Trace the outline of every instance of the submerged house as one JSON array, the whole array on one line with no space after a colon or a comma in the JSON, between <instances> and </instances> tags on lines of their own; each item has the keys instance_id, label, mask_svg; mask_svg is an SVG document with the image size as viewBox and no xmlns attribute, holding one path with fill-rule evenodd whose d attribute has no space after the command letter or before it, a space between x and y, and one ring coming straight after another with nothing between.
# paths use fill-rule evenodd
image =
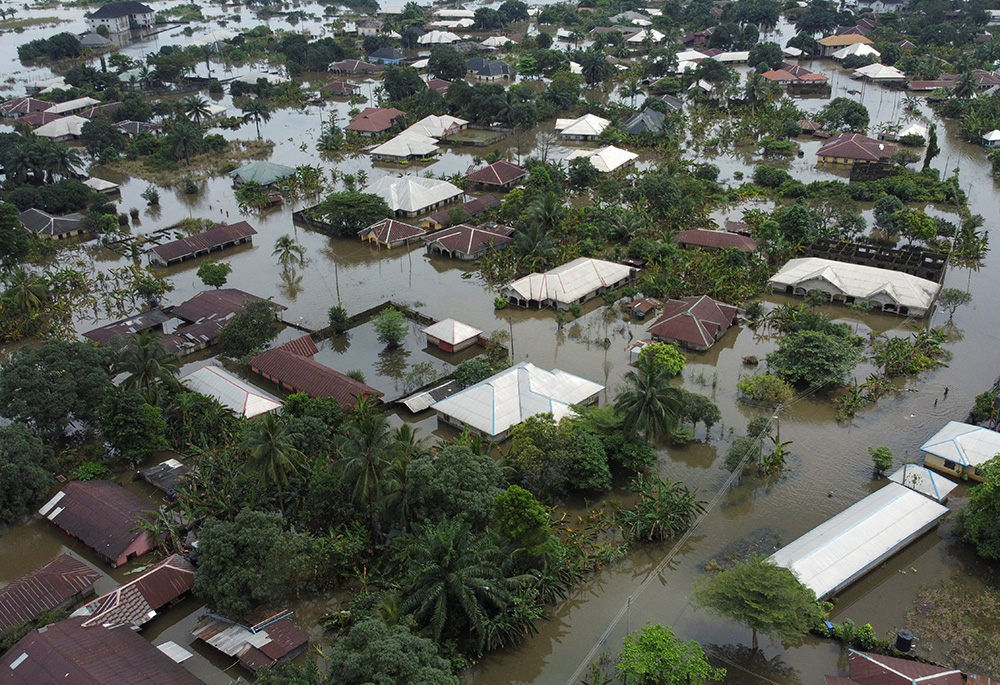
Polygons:
<instances>
[{"instance_id":1,"label":"submerged house","mask_svg":"<svg viewBox=\"0 0 1000 685\"><path fill-rule=\"evenodd\" d=\"M524 307L542 307L553 306L564 308L573 303L582 303L609 290L617 288L628 282L633 273L633 267L591 258L581 257L543 273L533 273L516 280L500 289L500 295L507 298L511 303Z\"/></svg>"},{"instance_id":2,"label":"submerged house","mask_svg":"<svg viewBox=\"0 0 1000 685\"><path fill-rule=\"evenodd\" d=\"M981 683L981 685L989 685L990 679L980 680L974 676L966 677L960 670L946 668L914 660L859 651L849 647L848 653L849 677L825 676L825 685L960 685Z\"/></svg>"},{"instance_id":3,"label":"submerged house","mask_svg":"<svg viewBox=\"0 0 1000 685\"><path fill-rule=\"evenodd\" d=\"M1000 453L1000 433L990 429L951 420L920 447L925 456L924 466L950 476L980 482L984 481L978 467Z\"/></svg>"},{"instance_id":4,"label":"submerged house","mask_svg":"<svg viewBox=\"0 0 1000 685\"><path fill-rule=\"evenodd\" d=\"M783 292L801 297L815 290L821 291L833 302L851 303L856 302L868 302L877 310L896 313L905 316L925 316L942 286L938 283L908 274L872 266L853 264L814 257L791 259L768 283L773 292Z\"/></svg>"},{"instance_id":5,"label":"submerged house","mask_svg":"<svg viewBox=\"0 0 1000 685\"><path fill-rule=\"evenodd\" d=\"M430 406L437 412L439 421L498 441L507 438L512 427L537 414L552 413L556 420L571 413L570 405L587 405L595 402L604 386L557 369L550 371L538 367L528 362L521 362Z\"/></svg>"},{"instance_id":6,"label":"submerged house","mask_svg":"<svg viewBox=\"0 0 1000 685\"><path fill-rule=\"evenodd\" d=\"M416 217L460 199L464 194L462 190L446 181L419 176L410 175L402 177L385 176L368 185L366 191L383 198L397 217Z\"/></svg>"},{"instance_id":7,"label":"submerged house","mask_svg":"<svg viewBox=\"0 0 1000 685\"><path fill-rule=\"evenodd\" d=\"M749 253L757 252L757 242L751 238L737 233L704 229L690 229L678 232L674 237L674 242L686 249L701 249L711 251L732 248Z\"/></svg>"},{"instance_id":8,"label":"submerged house","mask_svg":"<svg viewBox=\"0 0 1000 685\"><path fill-rule=\"evenodd\" d=\"M361 230L358 234L362 241L374 242L378 245L390 248L408 244L421 238L426 234L425 229L395 220L386 218Z\"/></svg>"},{"instance_id":9,"label":"submerged house","mask_svg":"<svg viewBox=\"0 0 1000 685\"><path fill-rule=\"evenodd\" d=\"M635 153L613 146L607 146L593 151L579 150L572 152L567 159L568 162L577 159L586 158L599 173L609 173L632 166L639 155Z\"/></svg>"},{"instance_id":10,"label":"submerged house","mask_svg":"<svg viewBox=\"0 0 1000 685\"><path fill-rule=\"evenodd\" d=\"M156 541L151 534L137 527L137 518L149 518L150 503L116 483L104 480L89 481L72 481L39 509L39 513L71 536L77 538L116 568L133 558L144 555L156 547Z\"/></svg>"},{"instance_id":11,"label":"submerged house","mask_svg":"<svg viewBox=\"0 0 1000 685\"><path fill-rule=\"evenodd\" d=\"M555 128L560 137L569 141L593 141L610 125L610 121L592 114L587 114L575 119L557 119Z\"/></svg>"},{"instance_id":12,"label":"submerged house","mask_svg":"<svg viewBox=\"0 0 1000 685\"><path fill-rule=\"evenodd\" d=\"M82 627L102 627L110 629L126 626L135 630L156 616L157 610L176 601L194 587L195 567L184 557L174 554L129 582L123 584L111 592L88 603L72 614L74 618L83 618Z\"/></svg>"},{"instance_id":13,"label":"submerged house","mask_svg":"<svg viewBox=\"0 0 1000 685\"><path fill-rule=\"evenodd\" d=\"M895 152L897 148L896 144L880 141L858 133L836 135L830 138L817 150L818 161L822 163L829 163L851 165L859 162L878 163L887 163Z\"/></svg>"},{"instance_id":14,"label":"submerged house","mask_svg":"<svg viewBox=\"0 0 1000 685\"><path fill-rule=\"evenodd\" d=\"M436 346L446 352L452 353L460 351L474 345L482 334L482 331L454 319L446 318L422 329L427 338L428 344Z\"/></svg>"},{"instance_id":15,"label":"submerged house","mask_svg":"<svg viewBox=\"0 0 1000 685\"><path fill-rule=\"evenodd\" d=\"M224 249L252 242L252 236L258 233L246 220L233 224L216 224L204 232L176 240L151 248L148 253L150 263L160 266L168 266Z\"/></svg>"},{"instance_id":16,"label":"submerged house","mask_svg":"<svg viewBox=\"0 0 1000 685\"><path fill-rule=\"evenodd\" d=\"M246 183L251 182L264 186L274 186L281 180L295 176L296 172L295 168L267 161L253 161L230 172L229 175L233 180L234 187L238 188Z\"/></svg>"},{"instance_id":17,"label":"submerged house","mask_svg":"<svg viewBox=\"0 0 1000 685\"><path fill-rule=\"evenodd\" d=\"M53 560L17 579L0 589L0 632L34 621L42 614L68 608L78 603L94 592L94 585L103 575L68 554L61 554Z\"/></svg>"},{"instance_id":18,"label":"submerged house","mask_svg":"<svg viewBox=\"0 0 1000 685\"><path fill-rule=\"evenodd\" d=\"M427 254L436 254L468 261L475 259L510 242L513 238L514 230L510 227L494 224L476 226L460 224L425 236Z\"/></svg>"},{"instance_id":19,"label":"submerged house","mask_svg":"<svg viewBox=\"0 0 1000 685\"><path fill-rule=\"evenodd\" d=\"M475 190L506 192L513 188L515 184L529 175L527 170L505 161L497 161L481 169L466 174L465 179L472 185Z\"/></svg>"},{"instance_id":20,"label":"submerged house","mask_svg":"<svg viewBox=\"0 0 1000 685\"><path fill-rule=\"evenodd\" d=\"M364 137L373 137L390 130L397 118L404 116L406 112L393 108L378 108L366 107L354 117L350 123L345 127L345 131L352 131Z\"/></svg>"},{"instance_id":21,"label":"submerged house","mask_svg":"<svg viewBox=\"0 0 1000 685\"><path fill-rule=\"evenodd\" d=\"M24 228L42 238L54 240L60 240L80 235L85 232L82 226L84 215L77 213L61 216L55 216L38 209L32 208L19 213L19 219Z\"/></svg>"},{"instance_id":22,"label":"submerged house","mask_svg":"<svg viewBox=\"0 0 1000 685\"><path fill-rule=\"evenodd\" d=\"M252 301L262 301L264 299L238 289L230 288L217 289L204 291L173 308L172 314L186 323L183 327L178 328L175 335L185 339L189 343L185 347L186 353L214 344L223 327L242 306ZM287 308L282 305L270 302L276 317Z\"/></svg>"},{"instance_id":23,"label":"submerged house","mask_svg":"<svg viewBox=\"0 0 1000 685\"><path fill-rule=\"evenodd\" d=\"M208 615L191 629L191 635L231 657L236 658L243 667L253 672L282 660L293 658L308 647L309 635L291 621L292 612L285 610L273 611L261 610L246 619L234 620L213 614Z\"/></svg>"},{"instance_id":24,"label":"submerged house","mask_svg":"<svg viewBox=\"0 0 1000 685\"><path fill-rule=\"evenodd\" d=\"M462 221L474 218L481 214L487 209L500 205L500 199L493 195L484 195L465 202L460 209L459 215ZM430 230L439 230L453 223L455 219L451 209L446 210L442 209L429 215L421 222L422 226Z\"/></svg>"},{"instance_id":25,"label":"submerged house","mask_svg":"<svg viewBox=\"0 0 1000 685\"><path fill-rule=\"evenodd\" d=\"M178 378L178 382L189 390L215 398L237 416L248 418L280 410L283 404L278 398L257 388L220 366L206 365Z\"/></svg>"},{"instance_id":26,"label":"submerged house","mask_svg":"<svg viewBox=\"0 0 1000 685\"><path fill-rule=\"evenodd\" d=\"M720 302L706 295L702 295L669 300L663 307L663 312L647 330L656 341L676 343L685 348L701 351L706 351L725 334L728 329L736 323L740 310L735 306Z\"/></svg>"}]
</instances>

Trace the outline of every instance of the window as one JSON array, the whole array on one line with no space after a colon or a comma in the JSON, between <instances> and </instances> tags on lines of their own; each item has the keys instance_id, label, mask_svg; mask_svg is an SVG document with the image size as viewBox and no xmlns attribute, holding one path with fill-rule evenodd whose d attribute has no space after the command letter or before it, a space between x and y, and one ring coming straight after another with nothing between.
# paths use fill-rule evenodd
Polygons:
<instances>
[{"instance_id":1,"label":"window","mask_svg":"<svg viewBox=\"0 0 1000 685\"><path fill-rule=\"evenodd\" d=\"M957 470L957 466L956 463L950 460L944 460L944 468L948 469L949 470Z\"/></svg>"}]
</instances>

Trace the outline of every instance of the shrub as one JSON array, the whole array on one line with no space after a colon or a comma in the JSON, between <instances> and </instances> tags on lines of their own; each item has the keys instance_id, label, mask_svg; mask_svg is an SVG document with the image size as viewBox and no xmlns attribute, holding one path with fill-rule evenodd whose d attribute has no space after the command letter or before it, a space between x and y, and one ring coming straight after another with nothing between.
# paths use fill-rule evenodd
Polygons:
<instances>
[{"instance_id":1,"label":"shrub","mask_svg":"<svg viewBox=\"0 0 1000 685\"><path fill-rule=\"evenodd\" d=\"M770 373L763 374L754 374L745 376L740 379L737 386L740 397L749 400L762 402L770 404L789 404L794 396L794 388L786 381Z\"/></svg>"},{"instance_id":2,"label":"shrub","mask_svg":"<svg viewBox=\"0 0 1000 685\"><path fill-rule=\"evenodd\" d=\"M73 471L72 475L74 479L80 481L99 480L103 479L108 475L109 471L106 465L91 461L85 461Z\"/></svg>"},{"instance_id":3,"label":"shrub","mask_svg":"<svg viewBox=\"0 0 1000 685\"><path fill-rule=\"evenodd\" d=\"M894 461L894 454L887 446L880 446L878 447L869 447L868 451L872 459L875 472L879 474L883 474L893 467Z\"/></svg>"},{"instance_id":4,"label":"shrub","mask_svg":"<svg viewBox=\"0 0 1000 685\"><path fill-rule=\"evenodd\" d=\"M390 306L377 315L373 320L373 325L376 331L379 342L390 348L395 348L400 346L405 338L407 330L406 323L406 317L398 310Z\"/></svg>"},{"instance_id":5,"label":"shrub","mask_svg":"<svg viewBox=\"0 0 1000 685\"><path fill-rule=\"evenodd\" d=\"M340 333L346 330L347 322L349 318L345 309L339 305L333 305L328 311L328 315L329 325L333 328L336 333Z\"/></svg>"},{"instance_id":6,"label":"shrub","mask_svg":"<svg viewBox=\"0 0 1000 685\"><path fill-rule=\"evenodd\" d=\"M644 347L640 353L640 359L650 358L654 366L663 366L673 377L678 374L686 367L686 359L679 349L674 345L666 343L654 343Z\"/></svg>"}]
</instances>

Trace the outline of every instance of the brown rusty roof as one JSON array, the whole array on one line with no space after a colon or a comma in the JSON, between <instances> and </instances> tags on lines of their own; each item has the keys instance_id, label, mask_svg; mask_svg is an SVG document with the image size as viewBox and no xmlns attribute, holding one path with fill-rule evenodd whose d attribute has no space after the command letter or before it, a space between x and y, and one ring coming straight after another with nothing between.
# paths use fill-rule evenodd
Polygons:
<instances>
[{"instance_id":1,"label":"brown rusty roof","mask_svg":"<svg viewBox=\"0 0 1000 685\"><path fill-rule=\"evenodd\" d=\"M52 561L15 580L0 590L0 631L34 620L42 613L58 607L78 594L89 590L102 575L82 562L66 554L62 554Z\"/></svg>"},{"instance_id":2,"label":"brown rusty roof","mask_svg":"<svg viewBox=\"0 0 1000 685\"><path fill-rule=\"evenodd\" d=\"M309 635L290 620L291 611L282 610L277 613L267 612L272 615L265 620L243 619L236 621L212 614L202 620L190 630L193 635L228 656L236 656L243 666L254 672L305 647L309 640Z\"/></svg>"},{"instance_id":3,"label":"brown rusty roof","mask_svg":"<svg viewBox=\"0 0 1000 685\"><path fill-rule=\"evenodd\" d=\"M319 90L322 92L328 92L333 95L351 95L357 92L361 88L358 86L349 82L339 81L335 81L322 86Z\"/></svg>"},{"instance_id":4,"label":"brown rusty roof","mask_svg":"<svg viewBox=\"0 0 1000 685\"><path fill-rule=\"evenodd\" d=\"M390 218L385 218L358 232L362 238L373 237L378 243L387 244L393 244L423 235L427 230Z\"/></svg>"},{"instance_id":5,"label":"brown rusty roof","mask_svg":"<svg viewBox=\"0 0 1000 685\"><path fill-rule=\"evenodd\" d=\"M274 381L291 388L293 392L304 392L313 398L333 397L346 409L357 407L357 395L365 397L381 397L382 393L310 358L295 354L279 347L265 352L251 359L249 363L254 372L270 377Z\"/></svg>"},{"instance_id":6,"label":"brown rusty roof","mask_svg":"<svg viewBox=\"0 0 1000 685\"><path fill-rule=\"evenodd\" d=\"M150 613L175 600L193 588L195 567L184 558L175 554L135 579L85 605L75 615L85 615L84 627L104 626L110 628L121 626L139 626L151 619Z\"/></svg>"},{"instance_id":7,"label":"brown rusty roof","mask_svg":"<svg viewBox=\"0 0 1000 685\"><path fill-rule=\"evenodd\" d=\"M852 649L849 658L850 679L861 685L910 685L919 680L920 684L937 685L963 685L965 680L960 670L948 669L911 660L892 657L857 651Z\"/></svg>"},{"instance_id":8,"label":"brown rusty roof","mask_svg":"<svg viewBox=\"0 0 1000 685\"><path fill-rule=\"evenodd\" d=\"M674 238L675 242L713 249L736 248L746 252L755 252L758 244L751 238L735 233L702 229L692 229L679 232Z\"/></svg>"},{"instance_id":9,"label":"brown rusty roof","mask_svg":"<svg viewBox=\"0 0 1000 685\"><path fill-rule=\"evenodd\" d=\"M493 225L471 226L464 223L453 227L441 230L427 237L428 244L435 243L450 252L457 252L465 254L475 254L481 250L490 247L501 247L512 240L513 229L500 225Z\"/></svg>"},{"instance_id":10,"label":"brown rusty roof","mask_svg":"<svg viewBox=\"0 0 1000 685\"><path fill-rule=\"evenodd\" d=\"M56 103L30 97L21 97L3 102L0 106L0 112L9 116L16 115L23 115L37 112L41 112L51 107Z\"/></svg>"},{"instance_id":11,"label":"brown rusty roof","mask_svg":"<svg viewBox=\"0 0 1000 685\"><path fill-rule=\"evenodd\" d=\"M211 319L217 320L229 317L247 302L264 299L238 289L228 288L222 288L202 292L174 308L171 313L175 316L189 322L194 322ZM275 304L277 308L282 310L286 307Z\"/></svg>"},{"instance_id":12,"label":"brown rusty roof","mask_svg":"<svg viewBox=\"0 0 1000 685\"><path fill-rule=\"evenodd\" d=\"M310 335L305 335L298 338L294 339L276 347L275 349L280 349L304 357L312 358L319 350L315 343L312 339Z\"/></svg>"},{"instance_id":13,"label":"brown rusty roof","mask_svg":"<svg viewBox=\"0 0 1000 685\"><path fill-rule=\"evenodd\" d=\"M709 347L724 334L732 324L739 310L734 306L717 301L704 295L669 300L664 306L663 312L649 328L648 332L658 339L684 342L694 347L703 348Z\"/></svg>"},{"instance_id":14,"label":"brown rusty roof","mask_svg":"<svg viewBox=\"0 0 1000 685\"><path fill-rule=\"evenodd\" d=\"M161 309L155 308L86 332L82 335L102 345L106 345L117 337L123 338L122 343L128 338L137 335L147 329L155 328L172 319L171 315L166 313Z\"/></svg>"},{"instance_id":15,"label":"brown rusty roof","mask_svg":"<svg viewBox=\"0 0 1000 685\"><path fill-rule=\"evenodd\" d=\"M830 139L819 148L816 154L822 157L831 157L876 162L888 160L898 147L894 144L882 142L858 133L842 134Z\"/></svg>"},{"instance_id":16,"label":"brown rusty roof","mask_svg":"<svg viewBox=\"0 0 1000 685\"><path fill-rule=\"evenodd\" d=\"M68 533L96 551L103 558L114 563L133 542L143 534L138 528L137 519L150 517L147 512L155 506L114 482L103 480L70 482L56 496L40 509L40 513Z\"/></svg>"},{"instance_id":17,"label":"brown rusty roof","mask_svg":"<svg viewBox=\"0 0 1000 685\"><path fill-rule=\"evenodd\" d=\"M475 217L486 209L500 204L500 200L495 195L483 195L463 204L462 207L467 218ZM443 225L448 222L449 214L454 208L449 209L442 209L428 216L428 220L434 223Z\"/></svg>"},{"instance_id":18,"label":"brown rusty roof","mask_svg":"<svg viewBox=\"0 0 1000 685\"><path fill-rule=\"evenodd\" d=\"M192 256L197 253L216 248L233 241L256 235L257 231L245 220L234 224L216 224L204 232L157 246L149 250L168 262Z\"/></svg>"},{"instance_id":19,"label":"brown rusty roof","mask_svg":"<svg viewBox=\"0 0 1000 685\"><path fill-rule=\"evenodd\" d=\"M31 632L0 658L0 671L4 685L43 685L55 683L82 685L202 685L202 681L167 656L136 632L125 627L111 630L100 628L83 628L77 619L71 618Z\"/></svg>"},{"instance_id":20,"label":"brown rusty roof","mask_svg":"<svg viewBox=\"0 0 1000 685\"><path fill-rule=\"evenodd\" d=\"M377 133L390 129L397 118L406 113L395 108L374 108L368 107L363 110L352 119L351 123L346 126L345 130L360 132Z\"/></svg>"},{"instance_id":21,"label":"brown rusty roof","mask_svg":"<svg viewBox=\"0 0 1000 685\"><path fill-rule=\"evenodd\" d=\"M528 175L527 170L505 161L498 161L479 170L470 173L466 175L466 179L478 183L490 185L502 186L520 179Z\"/></svg>"}]
</instances>

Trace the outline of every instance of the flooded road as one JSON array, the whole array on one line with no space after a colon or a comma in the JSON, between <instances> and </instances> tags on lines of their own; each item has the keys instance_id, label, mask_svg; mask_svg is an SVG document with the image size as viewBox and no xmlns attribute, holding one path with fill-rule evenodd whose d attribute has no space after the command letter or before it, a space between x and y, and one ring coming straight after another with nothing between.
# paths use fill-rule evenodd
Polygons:
<instances>
[{"instance_id":1,"label":"flooded road","mask_svg":"<svg viewBox=\"0 0 1000 685\"><path fill-rule=\"evenodd\" d=\"M820 393L802 396L778 416L782 440L792 440L789 472L768 481L749 475L731 489L722 464L732 428L739 435L754 412L735 401L743 355L763 357L777 345L765 333L735 328L708 353L689 352L683 387L712 396L724 415L708 441L661 452L659 472L694 488L711 504L708 514L685 541L643 546L579 587L538 625L539 633L519 649L482 659L464 680L477 685L576 682L585 664L617 649L625 633L650 621L671 625L679 636L700 641L729 673L726 683L816 683L842 665L837 644L812 639L788 650L762 640L763 653L753 656L732 646L749 644L749 631L707 616L691 602L692 584L712 558L761 540L783 545L847 507L885 482L872 480L868 446L886 445L895 452L897 464L921 460L918 447L947 420L964 420L974 400L1000 373L996 350L1000 304L994 294L1000 256L994 248L979 271L951 268L944 285L970 290L974 302L958 310L953 320L961 335L947 346L953 355L949 365L908 383L906 391L861 411L850 425L836 424L830 396ZM435 318L453 317L486 331L512 331L515 362L526 359L546 368L560 368L608 385L602 402L612 398L628 368L627 343L644 335L643 327L608 312L598 299L584 307L584 316L559 328L552 312L493 309L493 295L475 278L461 278L469 264L425 255L419 247L383 250L349 239L333 239L292 224L290 212L311 202L290 202L263 215L241 216L228 177L212 178L188 196L179 188L161 193L161 206L147 210L140 195L148 183L98 168L94 175L123 183L120 208L143 207L139 232L151 232L190 217L232 222L246 218L259 231L253 246L221 254L233 269L228 285L286 304L285 320L307 328L324 327L329 306L339 303L354 314L391 298ZM993 571L956 540L952 517L844 593L836 601L833 618L871 623L882 638L904 627L905 613L922 584L957 577L967 582L997 584ZM351 174L363 169L372 181L396 169L373 166L365 156L325 162L312 149L321 123L335 109L344 123L350 106L343 102L278 112L260 128L263 137L276 142L272 161L290 165L309 163ZM52 526L37 519L0 536L0 583L6 583L68 549L120 582L124 579ZM984 215L991 230L998 215L996 188L982 149L956 139L954 122L944 122L935 169L960 170L973 212ZM835 97L857 88L875 123L899 121L903 93L869 85L862 88L831 62L804 63L804 67L830 75ZM368 332L360 329L322 351L339 370L374 368L377 350ZM190 598L150 623L142 633L154 642L170 639L184 646L201 604ZM819 141L802 138L803 157L767 163L783 167L803 182L843 177L843 171L814 165ZM290 233L306 248L307 264L288 280L270 251L275 238ZM195 260L164 271L176 287L165 300L174 305L202 290ZM62 251L62 260L84 259L102 270L128 263L117 254L90 241ZM213 651L196 646L195 672L211 684L226 682L237 673ZM425 170L439 176L466 172L476 154L483 156L493 148L448 150ZM759 158L729 153L696 159L719 165L723 182L741 170L748 178ZM319 635L315 620L338 605L338 596L296 604L300 623ZM871 313L860 318L861 329L907 332L902 318ZM537 131L507 140L499 147L525 156L537 149ZM439 433L431 413L401 419L418 424L423 435ZM162 36L156 42L130 46L123 51L135 56L178 39ZM829 307L827 313L853 325L859 320L842 307ZM966 486L960 484L948 505L954 512L965 503ZM66 30L82 30L82 13L67 12ZM798 101L806 112L817 112L828 100L815 98ZM555 145L549 158L564 159L575 147ZM45 78L47 68L18 73L16 78ZM245 139L254 137L253 126L223 135ZM10 42L0 43L0 56L12 59ZM80 318L81 331L102 322ZM863 364L854 375L862 382L868 371ZM721 210L716 221L740 215ZM947 316L937 313L931 323L940 326ZM417 348L406 364L423 360ZM443 370L448 360L432 360Z\"/></svg>"}]
</instances>

